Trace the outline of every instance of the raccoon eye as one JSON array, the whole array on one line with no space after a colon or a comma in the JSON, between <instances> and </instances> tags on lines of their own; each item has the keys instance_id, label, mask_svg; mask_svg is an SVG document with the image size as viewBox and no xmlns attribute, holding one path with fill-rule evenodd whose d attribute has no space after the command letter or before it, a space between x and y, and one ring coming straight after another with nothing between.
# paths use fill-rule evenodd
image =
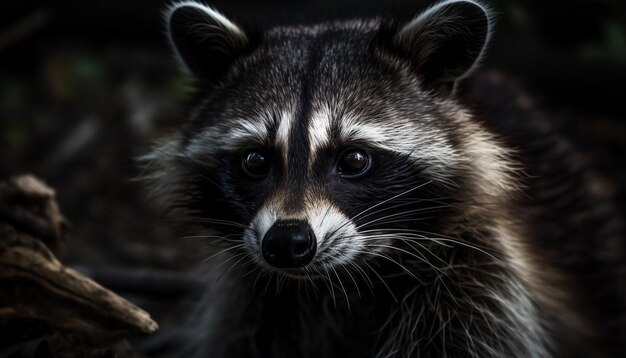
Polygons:
<instances>
[{"instance_id":1,"label":"raccoon eye","mask_svg":"<svg viewBox=\"0 0 626 358\"><path fill-rule=\"evenodd\" d=\"M351 149L342 153L339 159L338 164L338 170L341 175L345 177L354 177L362 175L366 173L370 167L370 163L371 161L369 155L363 151L358 149Z\"/></svg>"},{"instance_id":2,"label":"raccoon eye","mask_svg":"<svg viewBox=\"0 0 626 358\"><path fill-rule=\"evenodd\" d=\"M259 178L267 175L270 166L269 161L265 153L259 150L252 150L245 153L242 159L241 167L245 174L251 177L255 178Z\"/></svg>"}]
</instances>

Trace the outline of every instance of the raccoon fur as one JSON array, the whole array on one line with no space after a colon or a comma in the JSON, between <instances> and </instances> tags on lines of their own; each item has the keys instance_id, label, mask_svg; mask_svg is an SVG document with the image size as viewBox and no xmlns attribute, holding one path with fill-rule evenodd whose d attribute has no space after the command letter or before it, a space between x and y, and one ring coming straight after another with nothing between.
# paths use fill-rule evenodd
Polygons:
<instances>
[{"instance_id":1,"label":"raccoon fur","mask_svg":"<svg viewBox=\"0 0 626 358\"><path fill-rule=\"evenodd\" d=\"M474 0L450 0L438 3L409 19L356 19L297 26L277 26L258 33L238 24L207 5L189 1L173 4L165 12L168 36L180 65L196 79L199 100L179 132L143 158L152 194L210 247L205 297L181 333L180 356L191 357L566 357L615 356L624 348L625 277L623 227L609 193L584 156L539 112L521 103L517 90L496 76L469 77L485 52L493 25L488 7Z\"/></svg>"}]
</instances>

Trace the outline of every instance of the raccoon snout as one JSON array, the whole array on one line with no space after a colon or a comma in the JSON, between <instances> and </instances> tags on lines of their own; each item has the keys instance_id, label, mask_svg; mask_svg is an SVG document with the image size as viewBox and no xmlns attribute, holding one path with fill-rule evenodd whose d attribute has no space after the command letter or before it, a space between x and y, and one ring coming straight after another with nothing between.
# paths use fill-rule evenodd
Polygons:
<instances>
[{"instance_id":1,"label":"raccoon snout","mask_svg":"<svg viewBox=\"0 0 626 358\"><path fill-rule=\"evenodd\" d=\"M315 255L317 246L316 238L310 225L306 221L300 220L286 220L282 221L277 221L266 233L262 241L261 248L262 254L266 262L274 267L285 268L296 268L306 266L312 260Z\"/></svg>"}]
</instances>

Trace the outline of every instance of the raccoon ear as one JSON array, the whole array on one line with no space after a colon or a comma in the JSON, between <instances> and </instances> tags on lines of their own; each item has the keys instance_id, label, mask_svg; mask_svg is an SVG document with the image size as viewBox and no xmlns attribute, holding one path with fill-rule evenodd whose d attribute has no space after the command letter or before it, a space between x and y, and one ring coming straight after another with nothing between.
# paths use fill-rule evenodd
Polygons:
<instances>
[{"instance_id":1,"label":"raccoon ear","mask_svg":"<svg viewBox=\"0 0 626 358\"><path fill-rule=\"evenodd\" d=\"M241 28L218 12L205 5L191 1L171 4L164 13L167 27L167 34L174 52L182 68L199 79L212 81L218 79L235 59L245 50L249 43L248 35Z\"/></svg>"},{"instance_id":2,"label":"raccoon ear","mask_svg":"<svg viewBox=\"0 0 626 358\"><path fill-rule=\"evenodd\" d=\"M479 61L490 36L491 22L488 10L482 5L474 1L466 0L449 0L439 3L419 14L394 33L392 40L393 47L403 55L409 57L425 86L438 90L442 88L452 89L456 81L468 75L474 68Z\"/></svg>"}]
</instances>

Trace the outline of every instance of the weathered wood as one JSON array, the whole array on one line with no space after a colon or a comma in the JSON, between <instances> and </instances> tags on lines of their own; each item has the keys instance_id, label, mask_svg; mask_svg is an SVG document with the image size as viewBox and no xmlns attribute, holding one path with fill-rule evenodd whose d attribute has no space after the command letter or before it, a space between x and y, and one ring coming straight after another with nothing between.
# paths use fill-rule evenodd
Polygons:
<instances>
[{"instance_id":1,"label":"weathered wood","mask_svg":"<svg viewBox=\"0 0 626 358\"><path fill-rule=\"evenodd\" d=\"M69 225L69 223L62 213L56 200L56 194L54 190L32 175L22 175L13 178L7 182L0 183L0 222L13 227L18 231L43 241L56 255L61 251Z\"/></svg>"},{"instance_id":2,"label":"weathered wood","mask_svg":"<svg viewBox=\"0 0 626 358\"><path fill-rule=\"evenodd\" d=\"M119 344L119 339L129 334L150 334L157 330L158 326L147 313L123 298L73 269L64 266L56 257L49 246L59 249L64 239L67 223L56 203L53 190L34 177L28 176L14 179L8 183L0 184L0 203L3 210L0 221L0 356L22 349L35 340L44 338L47 350L57 356L73 357L89 355L96 356L105 349Z\"/></svg>"},{"instance_id":3,"label":"weathered wood","mask_svg":"<svg viewBox=\"0 0 626 358\"><path fill-rule=\"evenodd\" d=\"M152 333L158 327L148 314L119 296L97 284L92 280L72 269L63 266L42 243L29 237L18 235L6 237L0 243L0 286L5 287L0 294L0 317L6 318L21 317L45 320L54 323L55 327L68 330L77 329L94 330L96 334L114 334L119 332Z\"/></svg>"}]
</instances>

